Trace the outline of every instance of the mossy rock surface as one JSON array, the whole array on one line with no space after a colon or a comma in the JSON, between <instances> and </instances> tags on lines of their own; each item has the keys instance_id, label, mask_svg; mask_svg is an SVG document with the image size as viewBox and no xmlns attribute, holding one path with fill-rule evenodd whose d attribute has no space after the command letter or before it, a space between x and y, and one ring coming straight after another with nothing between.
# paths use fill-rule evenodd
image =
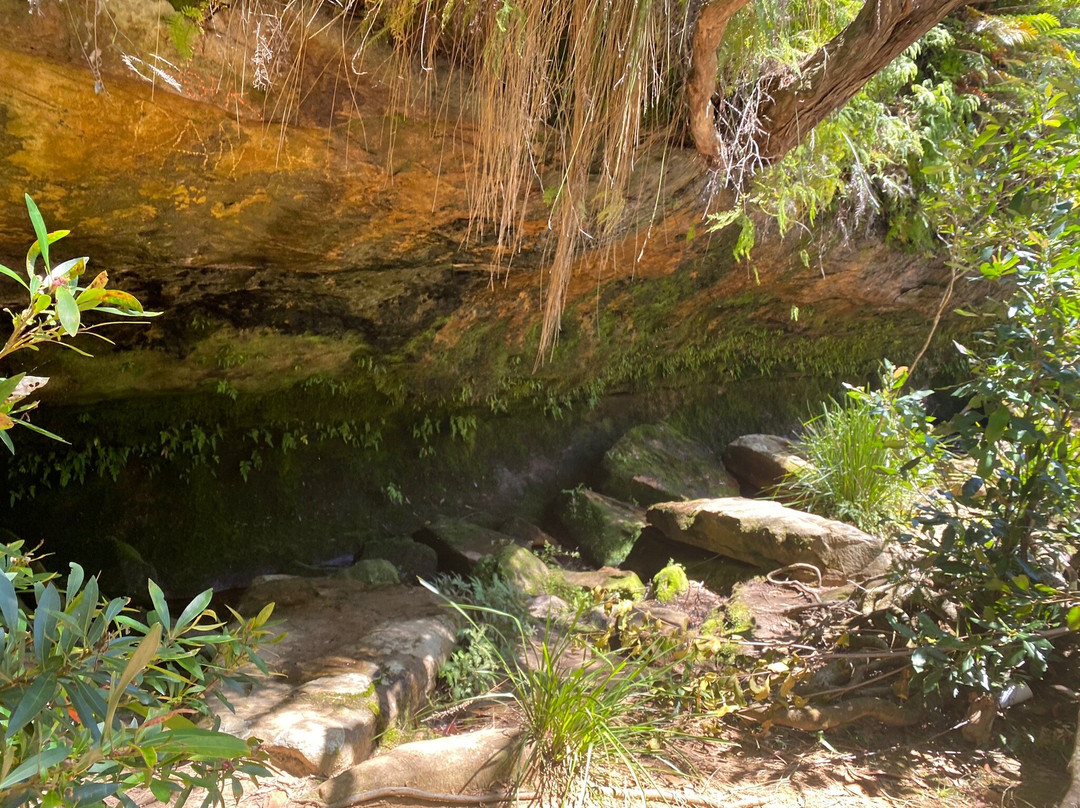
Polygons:
<instances>
[{"instance_id":1,"label":"mossy rock surface","mask_svg":"<svg viewBox=\"0 0 1080 808\"><path fill-rule=\"evenodd\" d=\"M584 488L579 488L563 492L559 505L559 519L567 534L579 548L586 559L600 566L617 566L627 557L645 525L645 515L642 509Z\"/></svg>"},{"instance_id":2,"label":"mossy rock surface","mask_svg":"<svg viewBox=\"0 0 1080 808\"><path fill-rule=\"evenodd\" d=\"M434 549L437 555L439 570L465 575L471 574L476 564L486 557L495 555L505 545L513 543L513 539L504 534L461 519L440 518L419 530L412 536L418 541Z\"/></svg>"},{"instance_id":3,"label":"mossy rock surface","mask_svg":"<svg viewBox=\"0 0 1080 808\"><path fill-rule=\"evenodd\" d=\"M496 571L499 576L526 595L535 596L548 592L554 582L561 582L561 576L558 571L550 569L547 565L529 550L514 544L508 544L501 548L495 556Z\"/></svg>"},{"instance_id":4,"label":"mossy rock surface","mask_svg":"<svg viewBox=\"0 0 1080 808\"><path fill-rule=\"evenodd\" d=\"M388 560L379 558L362 559L350 567L338 571L334 576L357 581L365 585L375 587L397 585L401 583L397 567Z\"/></svg>"},{"instance_id":5,"label":"mossy rock surface","mask_svg":"<svg viewBox=\"0 0 1080 808\"><path fill-rule=\"evenodd\" d=\"M662 603L669 603L689 590L689 582L685 568L679 564L670 564L658 572L652 579L652 586L655 598Z\"/></svg>"},{"instance_id":6,"label":"mossy rock surface","mask_svg":"<svg viewBox=\"0 0 1080 808\"><path fill-rule=\"evenodd\" d=\"M563 578L567 584L584 589L601 589L605 592L618 595L624 598L637 601L643 598L647 589L637 574L628 570L623 570L611 567L603 567L597 570L585 571L568 571L563 573Z\"/></svg>"},{"instance_id":7,"label":"mossy rock surface","mask_svg":"<svg viewBox=\"0 0 1080 808\"><path fill-rule=\"evenodd\" d=\"M604 492L614 497L648 506L661 502L730 496L738 495L738 485L719 459L706 447L692 440L667 424L640 425L626 432L604 456L603 467L606 477Z\"/></svg>"}]
</instances>

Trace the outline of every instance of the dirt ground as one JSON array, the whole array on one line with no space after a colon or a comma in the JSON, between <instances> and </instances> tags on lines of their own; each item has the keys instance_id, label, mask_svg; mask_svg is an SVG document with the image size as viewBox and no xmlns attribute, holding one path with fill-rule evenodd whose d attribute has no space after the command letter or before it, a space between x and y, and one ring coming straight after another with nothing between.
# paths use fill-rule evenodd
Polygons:
<instances>
[{"instance_id":1,"label":"dirt ground","mask_svg":"<svg viewBox=\"0 0 1080 808\"><path fill-rule=\"evenodd\" d=\"M713 805L717 808L753 808L760 805L781 808L1054 808L1067 787L1066 756L1074 729L1068 721L1042 716L1030 710L1002 724L1006 735L1013 734L1018 749L975 750L963 742L957 732L931 724L900 732L864 723L820 734L776 728L764 735L756 728L741 728L735 723L713 741L683 741L678 749L696 770L690 778L657 768L645 788L666 792L667 804L675 806ZM317 782L280 773L249 788L239 804L245 808L284 808L306 805L301 796ZM598 776L598 783L622 789L616 794L596 794L575 806L665 805L660 797L644 801L625 772L611 771ZM441 801L383 800L364 804L424 808L449 804ZM469 724L454 724L454 731L467 729ZM492 722L477 717L470 724Z\"/></svg>"}]
</instances>

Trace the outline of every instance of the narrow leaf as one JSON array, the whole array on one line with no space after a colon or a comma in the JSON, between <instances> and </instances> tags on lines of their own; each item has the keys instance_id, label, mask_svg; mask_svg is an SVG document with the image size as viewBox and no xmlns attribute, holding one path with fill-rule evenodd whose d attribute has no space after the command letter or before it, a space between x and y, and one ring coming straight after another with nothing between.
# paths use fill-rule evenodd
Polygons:
<instances>
[{"instance_id":1,"label":"narrow leaf","mask_svg":"<svg viewBox=\"0 0 1080 808\"><path fill-rule=\"evenodd\" d=\"M29 195L25 193L24 197L28 212L30 218L37 237L37 244L41 254L47 267L50 265L48 250L49 245L48 236L48 232L38 207Z\"/></svg>"},{"instance_id":2,"label":"narrow leaf","mask_svg":"<svg viewBox=\"0 0 1080 808\"><path fill-rule=\"evenodd\" d=\"M185 729L167 730L145 743L158 751L160 755L171 754L179 754L186 758L203 759L233 759L247 755L250 751L246 741L223 732L198 727Z\"/></svg>"},{"instance_id":3,"label":"narrow leaf","mask_svg":"<svg viewBox=\"0 0 1080 808\"><path fill-rule=\"evenodd\" d=\"M148 579L148 588L155 613L166 631L171 630L171 617L168 605L162 590L152 579Z\"/></svg>"},{"instance_id":4,"label":"narrow leaf","mask_svg":"<svg viewBox=\"0 0 1080 808\"><path fill-rule=\"evenodd\" d=\"M59 745L45 750L38 755L33 756L7 775L0 783L0 790L6 789L31 777L41 772L45 772L66 760L71 752L71 746Z\"/></svg>"},{"instance_id":5,"label":"narrow leaf","mask_svg":"<svg viewBox=\"0 0 1080 808\"><path fill-rule=\"evenodd\" d=\"M9 268L1 264L0 265L0 273L9 277L16 281L28 291L29 287L25 280L15 272Z\"/></svg>"},{"instance_id":6,"label":"narrow leaf","mask_svg":"<svg viewBox=\"0 0 1080 808\"><path fill-rule=\"evenodd\" d=\"M205 610L211 601L213 593L213 589L208 589L199 594L187 605L178 618L175 625L175 632L178 634L188 627L189 624L194 622Z\"/></svg>"},{"instance_id":7,"label":"narrow leaf","mask_svg":"<svg viewBox=\"0 0 1080 808\"><path fill-rule=\"evenodd\" d=\"M54 674L51 673L36 677L24 694L11 715L5 735L5 741L9 742L24 726L36 718L55 694L57 687L56 679Z\"/></svg>"},{"instance_id":8,"label":"narrow leaf","mask_svg":"<svg viewBox=\"0 0 1080 808\"><path fill-rule=\"evenodd\" d=\"M123 694L127 687L134 679L150 662L156 654L160 645L162 633L162 625L158 623L151 626L139 645L132 654L119 679L113 683L108 703L105 720L106 733L111 732L113 720Z\"/></svg>"},{"instance_id":9,"label":"narrow leaf","mask_svg":"<svg viewBox=\"0 0 1080 808\"><path fill-rule=\"evenodd\" d=\"M33 621L33 643L35 655L40 662L44 662L52 646L57 621L56 612L60 610L61 604L59 593L53 584L49 583L43 590L38 602Z\"/></svg>"},{"instance_id":10,"label":"narrow leaf","mask_svg":"<svg viewBox=\"0 0 1080 808\"><path fill-rule=\"evenodd\" d=\"M85 572L79 563L69 562L70 571L65 589L67 602L69 607L78 594L85 579Z\"/></svg>"}]
</instances>

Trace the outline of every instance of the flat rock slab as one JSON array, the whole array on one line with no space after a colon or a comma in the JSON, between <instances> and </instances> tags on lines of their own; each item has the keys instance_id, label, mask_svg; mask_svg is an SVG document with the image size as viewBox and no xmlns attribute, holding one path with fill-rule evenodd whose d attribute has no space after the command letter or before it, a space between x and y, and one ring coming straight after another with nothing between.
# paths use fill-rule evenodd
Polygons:
<instances>
[{"instance_id":1,"label":"flat rock slab","mask_svg":"<svg viewBox=\"0 0 1080 808\"><path fill-rule=\"evenodd\" d=\"M275 610L274 617L282 619L283 640L262 652L273 676L260 680L246 693L226 693L235 710L218 709L223 730L244 737L260 737L273 763L291 774L333 776L371 756L377 733L420 705L434 686L439 667L454 647L456 621L435 596L418 587L388 587L373 591L356 581L345 579L302 579L302 586L285 577L280 588L290 596ZM273 599L272 586L259 587L264 599ZM253 608L260 605L257 600L247 603Z\"/></svg>"},{"instance_id":2,"label":"flat rock slab","mask_svg":"<svg viewBox=\"0 0 1080 808\"><path fill-rule=\"evenodd\" d=\"M355 801L358 796L386 789L413 789L438 794L461 794L467 792L487 792L511 775L520 750L520 734L513 729L488 729L476 732L405 744L351 768L320 785L311 796L325 805L341 805Z\"/></svg>"},{"instance_id":3,"label":"flat rock slab","mask_svg":"<svg viewBox=\"0 0 1080 808\"><path fill-rule=\"evenodd\" d=\"M607 478L602 491L614 498L647 506L662 502L739 495L739 485L716 456L706 447L665 424L638 426L625 433L603 457L603 468Z\"/></svg>"},{"instance_id":4,"label":"flat rock slab","mask_svg":"<svg viewBox=\"0 0 1080 808\"><path fill-rule=\"evenodd\" d=\"M764 568L772 568L797 563L808 563L817 566L825 579L864 579L887 571L892 559L884 551L883 540L865 533L850 525L786 507L777 502L731 497L727 498L665 503L650 507L647 516L649 523L671 540L679 541Z\"/></svg>"}]
</instances>

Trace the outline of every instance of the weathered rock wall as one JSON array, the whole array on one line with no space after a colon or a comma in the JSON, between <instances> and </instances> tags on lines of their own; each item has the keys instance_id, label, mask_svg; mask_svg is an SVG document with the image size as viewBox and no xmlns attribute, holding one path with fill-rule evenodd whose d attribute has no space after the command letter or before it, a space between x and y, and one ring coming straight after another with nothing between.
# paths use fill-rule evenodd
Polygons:
<instances>
[{"instance_id":1,"label":"weathered rock wall","mask_svg":"<svg viewBox=\"0 0 1080 808\"><path fill-rule=\"evenodd\" d=\"M358 535L395 536L434 514L468 507L537 513L560 485L582 477L627 425L668 416L718 446L741 431L780 430L798 418L807 402L872 373L880 356L906 361L920 344L943 289L941 266L869 241L814 248L820 259L805 267L798 244L762 237L751 264L733 262L731 233L703 234L700 168L690 154L666 154L662 205L653 218L660 156L640 160L640 188L618 242L580 260L556 355L534 373L546 248L545 206L538 192L523 249L504 276L490 275L491 243L468 238L471 141L467 120L414 103L405 118L389 106L394 90L377 70L356 79L346 97L333 89L329 44L315 42L301 57L310 70L289 116L272 92L261 106L235 98L238 31L222 18L220 35L204 37L189 61L172 51L151 3L115 15L128 33L90 60L93 27L46 0L42 16L28 15L23 0L0 2L0 166L0 263L17 267L32 235L21 199L29 191L53 228L73 228L63 255L81 255L163 314L146 326L116 329L117 349L88 342L94 361L56 350L16 358L1 373L24 369L51 376L37 420L72 440L71 448L17 436L19 452L0 472L9 481L6 524L32 541L47 537L60 556L85 553L89 540L106 557L121 545L135 549L176 592L324 560L355 548ZM3 284L0 303L18 305L15 284ZM149 69L151 63L179 82L180 91Z\"/></svg>"}]
</instances>

